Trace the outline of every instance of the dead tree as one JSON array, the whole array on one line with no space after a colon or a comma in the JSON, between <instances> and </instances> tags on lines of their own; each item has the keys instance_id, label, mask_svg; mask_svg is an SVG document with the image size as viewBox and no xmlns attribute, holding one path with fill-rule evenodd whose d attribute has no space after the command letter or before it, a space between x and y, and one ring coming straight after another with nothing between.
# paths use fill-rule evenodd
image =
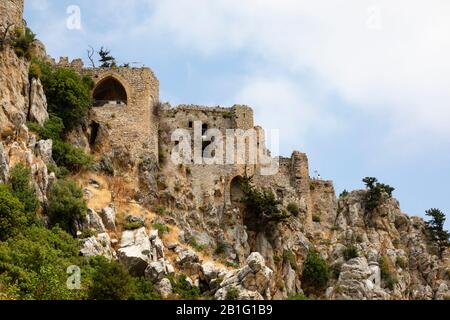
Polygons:
<instances>
[{"instance_id":1,"label":"dead tree","mask_svg":"<svg viewBox=\"0 0 450 320\"><path fill-rule=\"evenodd\" d=\"M95 63L93 57L95 53L95 51L93 47L91 46L90 45L88 51L87 49L88 57L89 59L93 68L97 67L95 65Z\"/></svg>"}]
</instances>

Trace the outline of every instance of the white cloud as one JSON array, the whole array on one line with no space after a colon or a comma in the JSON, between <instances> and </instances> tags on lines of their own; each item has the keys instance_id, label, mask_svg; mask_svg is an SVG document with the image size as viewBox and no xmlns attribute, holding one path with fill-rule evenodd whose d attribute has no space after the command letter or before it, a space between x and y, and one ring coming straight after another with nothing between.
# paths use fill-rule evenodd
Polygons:
<instances>
[{"instance_id":1,"label":"white cloud","mask_svg":"<svg viewBox=\"0 0 450 320\"><path fill-rule=\"evenodd\" d=\"M340 0L330 1L282 0L278 1L260 0L197 0L165 0L154 2L155 13L148 22L152 29L170 35L179 46L207 56L227 51L246 50L263 58L269 63L294 73L311 72L320 78L324 86L336 92L351 105L361 110L384 116L386 122L391 125L387 135L397 135L389 140L415 139L418 147L430 139L446 141L450 140L450 106L450 38L448 34L450 27L450 2L441 0L422 1L400 0L394 1ZM267 100L259 101L252 99L255 107L264 109ZM256 84L246 90L256 88Z\"/></svg>"},{"instance_id":2,"label":"white cloud","mask_svg":"<svg viewBox=\"0 0 450 320\"><path fill-rule=\"evenodd\" d=\"M328 134L338 129L339 126L334 117L324 110L311 103L306 95L296 83L283 78L270 78L250 77L245 80L241 90L236 94L235 100L247 105L258 106L254 111L259 126L260 125L267 131L274 129L280 129L280 147L284 150L291 150L305 147L308 135L317 134ZM316 132L315 128L322 128Z\"/></svg>"}]
</instances>

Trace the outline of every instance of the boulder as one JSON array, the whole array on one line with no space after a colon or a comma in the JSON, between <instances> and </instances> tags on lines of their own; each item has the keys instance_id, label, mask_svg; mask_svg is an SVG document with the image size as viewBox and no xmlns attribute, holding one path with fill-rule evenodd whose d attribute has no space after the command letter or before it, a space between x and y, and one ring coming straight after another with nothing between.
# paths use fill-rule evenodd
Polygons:
<instances>
[{"instance_id":1,"label":"boulder","mask_svg":"<svg viewBox=\"0 0 450 320\"><path fill-rule=\"evenodd\" d=\"M176 259L176 263L181 267L191 264L199 262L199 258L197 254L193 251L189 249L185 249L180 251L177 258Z\"/></svg>"},{"instance_id":2,"label":"boulder","mask_svg":"<svg viewBox=\"0 0 450 320\"><path fill-rule=\"evenodd\" d=\"M86 239L81 239L81 249L80 251L83 256L90 257L99 256L103 256L110 260L111 260L115 257L115 253L111 248L110 239L107 233L102 233L97 235L97 237L93 236Z\"/></svg>"},{"instance_id":3,"label":"boulder","mask_svg":"<svg viewBox=\"0 0 450 320\"><path fill-rule=\"evenodd\" d=\"M166 272L165 267L163 262L158 261L156 262L151 262L147 267L145 270L145 276L150 279L154 282L157 282L163 279L166 274Z\"/></svg>"},{"instance_id":4,"label":"boulder","mask_svg":"<svg viewBox=\"0 0 450 320\"><path fill-rule=\"evenodd\" d=\"M254 273L258 272L259 271L264 267L265 267L265 262L264 258L261 254L257 252L254 252L250 254L246 261L247 264Z\"/></svg>"},{"instance_id":5,"label":"boulder","mask_svg":"<svg viewBox=\"0 0 450 320\"><path fill-rule=\"evenodd\" d=\"M141 228L133 231L124 231L121 238L120 247L118 250L118 256L119 260L126 268L129 272L137 276L143 276L148 265L151 260L151 246L150 241L146 232L145 228Z\"/></svg>"},{"instance_id":6,"label":"boulder","mask_svg":"<svg viewBox=\"0 0 450 320\"><path fill-rule=\"evenodd\" d=\"M41 81L38 79L32 79L31 84L30 99L29 120L37 122L42 125L49 119L49 115L47 111L47 102L46 98Z\"/></svg>"},{"instance_id":7,"label":"boulder","mask_svg":"<svg viewBox=\"0 0 450 320\"><path fill-rule=\"evenodd\" d=\"M265 261L261 254L257 252L253 252L246 260L246 264L243 268L231 271L226 274L223 281L220 283L219 288L215 294L215 298L219 300L225 300L229 290L234 290L238 295L238 299L247 300L256 300L271 299L270 291L269 289L271 280L273 275L273 271L265 265Z\"/></svg>"},{"instance_id":8,"label":"boulder","mask_svg":"<svg viewBox=\"0 0 450 320\"><path fill-rule=\"evenodd\" d=\"M155 288L160 294L163 299L167 299L173 292L173 289L170 280L166 278L162 278L155 286Z\"/></svg>"},{"instance_id":9,"label":"boulder","mask_svg":"<svg viewBox=\"0 0 450 320\"><path fill-rule=\"evenodd\" d=\"M83 226L86 228L95 230L98 232L102 233L106 232L106 229L99 215L92 209L88 209L87 212Z\"/></svg>"},{"instance_id":10,"label":"boulder","mask_svg":"<svg viewBox=\"0 0 450 320\"><path fill-rule=\"evenodd\" d=\"M8 155L5 150L2 142L0 142L0 183L6 183L7 181L9 170L9 159Z\"/></svg>"},{"instance_id":11,"label":"boulder","mask_svg":"<svg viewBox=\"0 0 450 320\"><path fill-rule=\"evenodd\" d=\"M112 204L107 207L103 208L101 211L101 217L104 224L107 229L111 231L115 231L116 229L116 212L115 208L113 204Z\"/></svg>"}]
</instances>

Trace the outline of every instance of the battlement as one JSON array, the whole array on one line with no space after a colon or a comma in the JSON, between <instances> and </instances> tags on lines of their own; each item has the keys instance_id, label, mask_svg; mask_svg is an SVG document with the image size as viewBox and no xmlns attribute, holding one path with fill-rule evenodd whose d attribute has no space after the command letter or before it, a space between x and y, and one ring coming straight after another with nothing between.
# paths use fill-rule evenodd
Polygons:
<instances>
[{"instance_id":1,"label":"battlement","mask_svg":"<svg viewBox=\"0 0 450 320\"><path fill-rule=\"evenodd\" d=\"M81 59L75 59L71 61L66 57L61 57L58 62L50 61L55 68L69 68L83 76L90 76L94 82L94 87L91 93L94 105L90 113L91 129L97 131L101 128L108 128L108 136L111 147L124 149L135 158L139 158L144 153L151 153L157 156L158 152L158 120L155 115L155 108L159 101L159 82L152 70L148 68L115 67L111 68L86 68ZM91 147L99 151L106 145L96 145L97 132L93 132L91 136Z\"/></svg>"},{"instance_id":2,"label":"battlement","mask_svg":"<svg viewBox=\"0 0 450 320\"><path fill-rule=\"evenodd\" d=\"M200 121L208 128L216 128L220 130L233 129L239 129L246 130L254 128L253 110L250 107L241 105L235 105L230 108L222 107L218 106L212 107L197 105L184 105L184 104L173 108L169 106L163 109L163 117L165 122L172 128L192 128L194 121Z\"/></svg>"},{"instance_id":3,"label":"battlement","mask_svg":"<svg viewBox=\"0 0 450 320\"><path fill-rule=\"evenodd\" d=\"M19 27L23 25L24 0L0 0L0 26L4 27L9 24L13 24L14 26Z\"/></svg>"}]
</instances>

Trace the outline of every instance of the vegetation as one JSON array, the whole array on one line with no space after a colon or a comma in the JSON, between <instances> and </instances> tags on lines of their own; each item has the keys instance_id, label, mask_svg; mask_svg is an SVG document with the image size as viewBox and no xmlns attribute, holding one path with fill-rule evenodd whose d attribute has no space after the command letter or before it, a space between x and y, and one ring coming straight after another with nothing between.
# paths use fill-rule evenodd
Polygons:
<instances>
[{"instance_id":1,"label":"vegetation","mask_svg":"<svg viewBox=\"0 0 450 320\"><path fill-rule=\"evenodd\" d=\"M304 264L302 279L302 286L305 292L309 295L309 293L315 293L322 292L326 287L330 278L330 268L328 264L318 253L314 251L310 251Z\"/></svg>"},{"instance_id":2,"label":"vegetation","mask_svg":"<svg viewBox=\"0 0 450 320\"><path fill-rule=\"evenodd\" d=\"M448 231L444 229L444 225L446 220L445 214L440 210L434 208L426 211L426 215L431 218L427 223L427 229L429 236L436 244L439 252L439 255L441 258L446 248L450 247L450 240L449 242L450 234Z\"/></svg>"},{"instance_id":3,"label":"vegetation","mask_svg":"<svg viewBox=\"0 0 450 320\"><path fill-rule=\"evenodd\" d=\"M293 294L288 297L287 300L298 300L302 301L309 300L309 299L305 294L301 293L296 293L298 294Z\"/></svg>"},{"instance_id":4,"label":"vegetation","mask_svg":"<svg viewBox=\"0 0 450 320\"><path fill-rule=\"evenodd\" d=\"M169 227L166 225L162 223L156 223L151 226L155 229L159 231L158 232L159 237L162 237L164 234L169 233Z\"/></svg>"},{"instance_id":5,"label":"vegetation","mask_svg":"<svg viewBox=\"0 0 450 320\"><path fill-rule=\"evenodd\" d=\"M66 231L74 235L76 234L76 224L82 221L86 214L87 210L86 202L85 204L82 191L72 180L59 180L55 182L50 190L48 198L48 203L46 207L46 212L50 219L50 222L52 226L58 225Z\"/></svg>"},{"instance_id":6,"label":"vegetation","mask_svg":"<svg viewBox=\"0 0 450 320\"><path fill-rule=\"evenodd\" d=\"M283 255L283 260L289 263L292 269L296 271L298 268L296 258L294 253L290 250L284 250Z\"/></svg>"},{"instance_id":7,"label":"vegetation","mask_svg":"<svg viewBox=\"0 0 450 320\"><path fill-rule=\"evenodd\" d=\"M132 222L128 222L123 226L124 230L135 230L143 227L144 225L145 224L141 221L130 221Z\"/></svg>"},{"instance_id":8,"label":"vegetation","mask_svg":"<svg viewBox=\"0 0 450 320\"><path fill-rule=\"evenodd\" d=\"M42 72L38 63L33 62L30 64L29 71L29 79L40 79L42 75Z\"/></svg>"},{"instance_id":9,"label":"vegetation","mask_svg":"<svg viewBox=\"0 0 450 320\"><path fill-rule=\"evenodd\" d=\"M289 203L287 207L287 211L294 216L298 216L300 212L300 210L299 206L295 203Z\"/></svg>"},{"instance_id":10,"label":"vegetation","mask_svg":"<svg viewBox=\"0 0 450 320\"><path fill-rule=\"evenodd\" d=\"M377 179L373 177L367 177L363 179L368 191L366 195L365 202L366 208L370 214L371 213L382 204L386 196L391 199L392 194L395 189L390 186L385 184L379 183Z\"/></svg>"},{"instance_id":11,"label":"vegetation","mask_svg":"<svg viewBox=\"0 0 450 320\"><path fill-rule=\"evenodd\" d=\"M115 58L110 54L110 50L104 49L106 48L101 47L100 51L98 53L100 57L99 63L100 62L101 64L100 68L110 68L117 67L117 63Z\"/></svg>"},{"instance_id":12,"label":"vegetation","mask_svg":"<svg viewBox=\"0 0 450 320\"><path fill-rule=\"evenodd\" d=\"M42 72L41 79L48 104L48 109L49 113L53 114L62 120L65 129L64 133L69 131L84 120L92 104L90 93L94 82L88 77L81 78L74 70L62 68L52 69L47 63L41 62L37 62Z\"/></svg>"},{"instance_id":13,"label":"vegetation","mask_svg":"<svg viewBox=\"0 0 450 320\"><path fill-rule=\"evenodd\" d=\"M231 286L230 285L227 289L227 291L225 299L231 301L240 299L239 298L240 292L238 288Z\"/></svg>"},{"instance_id":14,"label":"vegetation","mask_svg":"<svg viewBox=\"0 0 450 320\"><path fill-rule=\"evenodd\" d=\"M25 213L30 215L29 220L34 219L37 210L39 206L39 202L37 198L35 189L31 184L31 170L23 165L18 163L10 172L9 182L8 183L13 194L19 201L23 204Z\"/></svg>"},{"instance_id":15,"label":"vegetation","mask_svg":"<svg viewBox=\"0 0 450 320\"><path fill-rule=\"evenodd\" d=\"M23 57L28 60L32 59L31 49L31 45L35 39L36 35L32 32L30 28L27 27L23 28L16 28L12 35L11 42L15 52L17 56L21 58Z\"/></svg>"},{"instance_id":16,"label":"vegetation","mask_svg":"<svg viewBox=\"0 0 450 320\"><path fill-rule=\"evenodd\" d=\"M321 217L318 215L313 215L312 220L313 222L320 223L321 221Z\"/></svg>"},{"instance_id":17,"label":"vegetation","mask_svg":"<svg viewBox=\"0 0 450 320\"><path fill-rule=\"evenodd\" d=\"M197 300L200 296L201 293L199 288L190 284L187 280L187 279L186 275L179 275L178 277L172 276L168 276L169 281L170 280L173 290L173 292L177 295L182 299L187 300Z\"/></svg>"},{"instance_id":18,"label":"vegetation","mask_svg":"<svg viewBox=\"0 0 450 320\"><path fill-rule=\"evenodd\" d=\"M26 228L28 222L27 217L24 212L24 207L22 203L14 196L8 187L4 185L0 185L0 241L3 241L11 237L18 235L20 231Z\"/></svg>"},{"instance_id":19,"label":"vegetation","mask_svg":"<svg viewBox=\"0 0 450 320\"><path fill-rule=\"evenodd\" d=\"M343 190L339 196L340 199L341 197L341 199L346 197L350 194L349 193L347 190Z\"/></svg>"},{"instance_id":20,"label":"vegetation","mask_svg":"<svg viewBox=\"0 0 450 320\"><path fill-rule=\"evenodd\" d=\"M280 210L279 206L281 202L275 198L274 193L268 189L260 189L254 186L252 182L252 177L247 176L242 179L241 188L244 195L241 200L246 205L246 225L251 229L258 231L262 231L270 224L274 223L276 224L290 217L287 212Z\"/></svg>"},{"instance_id":21,"label":"vegetation","mask_svg":"<svg viewBox=\"0 0 450 320\"><path fill-rule=\"evenodd\" d=\"M52 156L58 167L54 168L56 173L63 177L70 172L77 172L85 168L89 168L93 162L93 158L89 155L79 148L75 147L69 143L63 141L63 137L65 129L62 119L55 115L50 115L49 119L43 127L36 123L28 123L29 129L37 133L41 139L52 139L53 143Z\"/></svg>"},{"instance_id":22,"label":"vegetation","mask_svg":"<svg viewBox=\"0 0 450 320\"><path fill-rule=\"evenodd\" d=\"M79 251L78 242L65 232L58 228L52 230L48 230L42 227L34 226L29 229L22 230L22 233L5 241L0 243L0 281L9 293L17 299L59 300L74 299L82 298L83 292L76 290L72 291L68 290L66 284L67 276L66 271L68 266L80 264L78 253Z\"/></svg>"},{"instance_id":23,"label":"vegetation","mask_svg":"<svg viewBox=\"0 0 450 320\"><path fill-rule=\"evenodd\" d=\"M395 285L398 281L395 275L393 270L394 268L390 260L387 256L382 256L379 262L381 274L381 278L385 283L387 288L393 290Z\"/></svg>"},{"instance_id":24,"label":"vegetation","mask_svg":"<svg viewBox=\"0 0 450 320\"><path fill-rule=\"evenodd\" d=\"M189 245L194 249L197 251L203 251L206 247L206 245L202 245L198 243L196 238L194 237L192 237L189 242Z\"/></svg>"},{"instance_id":25,"label":"vegetation","mask_svg":"<svg viewBox=\"0 0 450 320\"><path fill-rule=\"evenodd\" d=\"M225 252L226 248L226 244L223 242L218 242L216 247L214 251L215 254L218 255L223 254Z\"/></svg>"},{"instance_id":26,"label":"vegetation","mask_svg":"<svg viewBox=\"0 0 450 320\"><path fill-rule=\"evenodd\" d=\"M347 261L358 257L358 255L359 257L358 250L355 245L351 244L344 249L343 254L345 260Z\"/></svg>"},{"instance_id":27,"label":"vegetation","mask_svg":"<svg viewBox=\"0 0 450 320\"><path fill-rule=\"evenodd\" d=\"M397 257L396 261L396 265L403 269L406 269L408 267L408 263L406 259L401 257Z\"/></svg>"},{"instance_id":28,"label":"vegetation","mask_svg":"<svg viewBox=\"0 0 450 320\"><path fill-rule=\"evenodd\" d=\"M159 295L155 290L152 283L148 279L132 277L121 264L115 261L109 261L103 257L95 257L90 262L90 266L92 269L92 284L89 289L88 298L94 300L152 300L159 299Z\"/></svg>"}]
</instances>

